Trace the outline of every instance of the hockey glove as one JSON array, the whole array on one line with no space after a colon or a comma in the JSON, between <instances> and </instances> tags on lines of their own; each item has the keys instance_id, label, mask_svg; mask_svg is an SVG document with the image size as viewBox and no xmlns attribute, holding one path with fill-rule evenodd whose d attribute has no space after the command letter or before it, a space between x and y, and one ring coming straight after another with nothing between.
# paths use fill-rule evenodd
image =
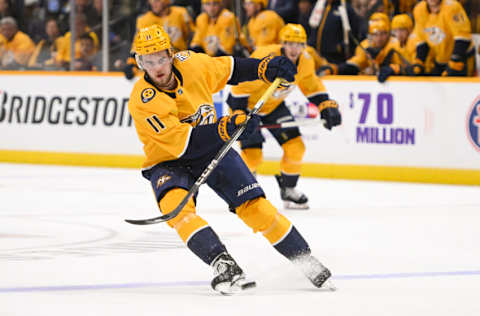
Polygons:
<instances>
[{"instance_id":1,"label":"hockey glove","mask_svg":"<svg viewBox=\"0 0 480 316\"><path fill-rule=\"evenodd\" d=\"M293 82L295 79L294 77L297 72L297 68L287 57L281 56L274 56L270 55L261 59L258 68L258 78L268 83L271 83L278 77L282 78L289 82Z\"/></svg>"},{"instance_id":2,"label":"hockey glove","mask_svg":"<svg viewBox=\"0 0 480 316\"><path fill-rule=\"evenodd\" d=\"M414 63L406 67L406 74L410 76L419 76L424 74L425 70L425 69L424 65L422 61L416 58L415 63Z\"/></svg>"},{"instance_id":3,"label":"hockey glove","mask_svg":"<svg viewBox=\"0 0 480 316\"><path fill-rule=\"evenodd\" d=\"M450 60L447 65L446 69L442 74L442 76L464 76L466 75L464 70L465 68L465 63L461 61L456 61Z\"/></svg>"},{"instance_id":4,"label":"hockey glove","mask_svg":"<svg viewBox=\"0 0 480 316\"><path fill-rule=\"evenodd\" d=\"M381 83L385 82L391 75L395 75L399 73L400 71L399 66L394 64L393 64L386 66L382 66L379 71L378 76L378 81Z\"/></svg>"},{"instance_id":5,"label":"hockey glove","mask_svg":"<svg viewBox=\"0 0 480 316\"><path fill-rule=\"evenodd\" d=\"M324 127L328 129L329 131L333 127L341 124L341 115L338 109L338 104L336 101L332 100L326 100L319 104L318 107L320 114L320 118L324 120L325 120Z\"/></svg>"},{"instance_id":6,"label":"hockey glove","mask_svg":"<svg viewBox=\"0 0 480 316\"><path fill-rule=\"evenodd\" d=\"M231 139L231 137L234 133L239 127L241 125L245 123L247 116L246 114L233 114L235 115L221 117L218 122L218 133L222 140L226 142ZM240 141L248 139L257 129L260 123L260 117L257 115L253 115L248 121L245 129L238 139Z\"/></svg>"},{"instance_id":7,"label":"hockey glove","mask_svg":"<svg viewBox=\"0 0 480 316\"><path fill-rule=\"evenodd\" d=\"M328 64L326 65L320 66L316 72L317 75L320 76L330 75L334 75L338 74L338 69L337 65L333 64Z\"/></svg>"}]
</instances>

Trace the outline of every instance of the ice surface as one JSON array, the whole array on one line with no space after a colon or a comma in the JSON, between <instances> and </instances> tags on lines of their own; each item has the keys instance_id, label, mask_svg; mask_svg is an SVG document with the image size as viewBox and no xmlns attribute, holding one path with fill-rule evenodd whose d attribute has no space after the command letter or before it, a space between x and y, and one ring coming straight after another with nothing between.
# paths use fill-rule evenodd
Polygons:
<instances>
[{"instance_id":1,"label":"ice surface","mask_svg":"<svg viewBox=\"0 0 480 316\"><path fill-rule=\"evenodd\" d=\"M322 292L315 289L297 269L277 253L259 234L254 235L206 185L201 188L198 203L198 213L212 225L249 277L257 281L257 288L241 295L225 297L210 290L211 269L191 254L172 230L166 224L136 226L125 223L123 218L146 218L158 215L149 183L141 177L139 170L65 167L12 164L0 164L0 315L50 315L113 315L117 316L150 315L350 315L455 316L480 315L479 295L480 291L480 198L479 187L315 179L301 178L298 187L309 196L311 209L307 211L281 211L290 219L309 242L315 255L333 271L337 292ZM281 206L277 184L272 176L259 176L259 181L274 205Z\"/></svg>"}]
</instances>

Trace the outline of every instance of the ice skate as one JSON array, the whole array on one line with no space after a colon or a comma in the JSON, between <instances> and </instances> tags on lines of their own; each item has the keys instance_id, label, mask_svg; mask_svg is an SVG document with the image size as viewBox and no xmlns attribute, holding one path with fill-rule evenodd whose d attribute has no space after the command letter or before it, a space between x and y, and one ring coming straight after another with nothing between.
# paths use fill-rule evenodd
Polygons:
<instances>
[{"instance_id":1,"label":"ice skate","mask_svg":"<svg viewBox=\"0 0 480 316\"><path fill-rule=\"evenodd\" d=\"M246 280L245 275L242 270L235 261L229 254L224 252L217 256L214 260L211 265L214 270L214 277L211 283L212 288L216 291L221 293L225 295L234 294L244 290L256 287L256 282Z\"/></svg>"},{"instance_id":2,"label":"ice skate","mask_svg":"<svg viewBox=\"0 0 480 316\"><path fill-rule=\"evenodd\" d=\"M285 209L291 209L304 210L309 209L308 200L305 194L299 191L294 187L286 187L283 180L281 175L274 175L278 183L280 188L281 198L283 200Z\"/></svg>"},{"instance_id":3,"label":"ice skate","mask_svg":"<svg viewBox=\"0 0 480 316\"><path fill-rule=\"evenodd\" d=\"M299 266L305 275L312 283L316 287L323 290L334 291L337 289L329 279L331 276L331 272L312 255L302 255L292 261L298 266Z\"/></svg>"}]
</instances>

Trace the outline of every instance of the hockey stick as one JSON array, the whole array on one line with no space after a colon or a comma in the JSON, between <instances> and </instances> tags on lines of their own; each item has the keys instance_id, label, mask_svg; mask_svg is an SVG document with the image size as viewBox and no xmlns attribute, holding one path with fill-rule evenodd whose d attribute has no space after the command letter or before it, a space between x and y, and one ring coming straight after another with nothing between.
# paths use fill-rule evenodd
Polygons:
<instances>
[{"instance_id":1,"label":"hockey stick","mask_svg":"<svg viewBox=\"0 0 480 316\"><path fill-rule=\"evenodd\" d=\"M170 212L160 216L148 219L133 220L131 219L124 219L127 223L139 225L146 225L159 223L167 221L176 217L186 205L190 198L196 194L200 187L207 179L211 173L217 166L237 140L244 130L245 130L246 126L252 115L257 114L266 101L266 100L270 98L273 93L280 84L283 79L277 78L270 86L262 96L248 115L244 123L237 128L229 141L225 143L214 158L202 173L190 189L187 194L175 209ZM163 213L161 209L159 211Z\"/></svg>"},{"instance_id":2,"label":"hockey stick","mask_svg":"<svg viewBox=\"0 0 480 316\"><path fill-rule=\"evenodd\" d=\"M260 125L259 128L260 129L262 128L269 129L288 128L297 127L316 126L320 124L323 125L327 122L323 119L317 120L319 119L308 119L306 120L294 121L286 122L275 124L270 124Z\"/></svg>"}]
</instances>

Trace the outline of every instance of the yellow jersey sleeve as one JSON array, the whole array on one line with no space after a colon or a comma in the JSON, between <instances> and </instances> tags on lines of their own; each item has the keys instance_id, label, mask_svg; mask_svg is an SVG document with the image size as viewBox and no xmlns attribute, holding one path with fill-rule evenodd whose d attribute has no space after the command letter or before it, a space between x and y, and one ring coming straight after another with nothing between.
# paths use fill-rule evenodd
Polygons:
<instances>
[{"instance_id":1,"label":"yellow jersey sleeve","mask_svg":"<svg viewBox=\"0 0 480 316\"><path fill-rule=\"evenodd\" d=\"M471 40L471 24L469 19L466 13L461 4L455 1L446 7L446 16L450 23L450 28L452 35L455 39L460 39Z\"/></svg>"},{"instance_id":2,"label":"yellow jersey sleeve","mask_svg":"<svg viewBox=\"0 0 480 316\"><path fill-rule=\"evenodd\" d=\"M348 60L347 59L347 63L353 64L359 68L359 70L363 70L369 66L370 62L368 58L364 49L368 48L369 45L368 40L363 40L360 44L363 48L357 46L355 50L355 55Z\"/></svg>"},{"instance_id":3,"label":"yellow jersey sleeve","mask_svg":"<svg viewBox=\"0 0 480 316\"><path fill-rule=\"evenodd\" d=\"M197 65L203 67L203 70L206 75L207 84L209 89L211 93L215 93L223 89L232 75L233 71L234 59L230 56L215 57L211 57L205 54L194 54L199 61Z\"/></svg>"},{"instance_id":4,"label":"yellow jersey sleeve","mask_svg":"<svg viewBox=\"0 0 480 316\"><path fill-rule=\"evenodd\" d=\"M302 92L307 98L312 97L319 94L325 93L326 91L325 87L320 79L315 72L315 64L314 60L308 52L304 51L300 58L298 68L298 72L296 76L296 81L298 84L298 86Z\"/></svg>"}]
</instances>

